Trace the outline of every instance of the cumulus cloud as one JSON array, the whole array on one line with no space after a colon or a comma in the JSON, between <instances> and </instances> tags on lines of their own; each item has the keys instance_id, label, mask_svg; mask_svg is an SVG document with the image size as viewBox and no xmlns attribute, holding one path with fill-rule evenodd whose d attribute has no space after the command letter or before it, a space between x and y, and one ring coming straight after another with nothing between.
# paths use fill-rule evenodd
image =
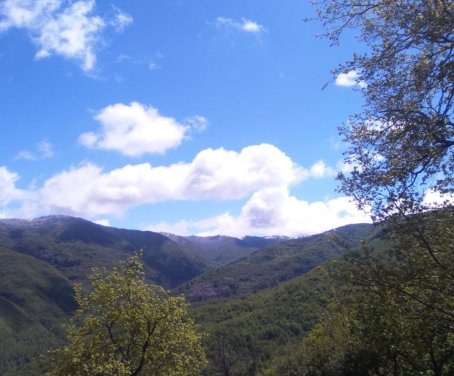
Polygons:
<instances>
[{"instance_id":1,"label":"cumulus cloud","mask_svg":"<svg viewBox=\"0 0 454 376\"><path fill-rule=\"evenodd\" d=\"M161 231L185 235L193 233L203 236L221 234L239 237L252 234L262 236L283 235L294 237L318 233L351 223L358 223L371 222L370 216L357 210L353 202L347 197L342 197L310 203L290 195L288 189L281 187L272 187L255 192L242 208L240 214L236 216L226 213L199 221L180 221L175 223L161 222L144 228L153 231Z\"/></svg>"},{"instance_id":2,"label":"cumulus cloud","mask_svg":"<svg viewBox=\"0 0 454 376\"><path fill-rule=\"evenodd\" d=\"M19 177L16 173L10 171L4 166L0 166L0 205L5 205L12 201L18 195L18 191L15 186L15 184Z\"/></svg>"},{"instance_id":3,"label":"cumulus cloud","mask_svg":"<svg viewBox=\"0 0 454 376\"><path fill-rule=\"evenodd\" d=\"M133 207L171 200L246 200L239 214L225 213L198 221L183 220L175 223L160 222L146 229L183 234L196 233L203 235L224 234L238 236L249 234L299 236L318 232L349 223L366 221L368 217L357 211L353 203L345 197L310 203L290 194L291 187L306 179L330 177L333 170L320 160L307 168L299 166L281 150L269 144L247 146L239 151L227 150L223 148L202 150L188 163L181 162L165 166L153 166L148 163L132 164L108 171L92 163L85 163L56 174L45 181L41 187L30 188L27 192L18 190L15 186L18 176L5 168L0 168L0 203L7 209L7 204L15 200L22 205L15 211L16 215L29 217L51 213L72 215L93 218L97 223L106 224L109 217L120 216Z\"/></svg>"},{"instance_id":4,"label":"cumulus cloud","mask_svg":"<svg viewBox=\"0 0 454 376\"><path fill-rule=\"evenodd\" d=\"M428 189L425 193L423 199L423 204L429 208L433 208L431 209L443 207L449 205L454 205L454 194L450 193L446 193L444 194L440 192L433 189Z\"/></svg>"},{"instance_id":5,"label":"cumulus cloud","mask_svg":"<svg viewBox=\"0 0 454 376\"><path fill-rule=\"evenodd\" d=\"M340 73L336 78L335 83L337 86L348 87L358 86L358 87L362 88L366 87L366 83L363 81L358 80L359 76L359 75L358 71L353 70L346 73Z\"/></svg>"},{"instance_id":6,"label":"cumulus cloud","mask_svg":"<svg viewBox=\"0 0 454 376\"><path fill-rule=\"evenodd\" d=\"M258 34L264 32L265 28L257 22L244 18L243 17L240 21L229 18L223 17L217 17L215 21L215 25L220 28L224 28L232 30L242 31L247 33Z\"/></svg>"},{"instance_id":7,"label":"cumulus cloud","mask_svg":"<svg viewBox=\"0 0 454 376\"><path fill-rule=\"evenodd\" d=\"M321 160L312 165L308 171L309 177L317 178L332 177L336 175L336 171L331 167L327 166L325 162Z\"/></svg>"},{"instance_id":8,"label":"cumulus cloud","mask_svg":"<svg viewBox=\"0 0 454 376\"><path fill-rule=\"evenodd\" d=\"M179 146L191 126L178 123L175 119L161 115L156 108L146 106L136 102L129 104L130 105L119 103L108 106L98 112L95 118L102 126L101 131L97 133L91 132L82 133L79 137L79 142L86 147L107 150L114 150L128 156L135 157L140 156L146 153L157 153L161 154L172 148Z\"/></svg>"},{"instance_id":9,"label":"cumulus cloud","mask_svg":"<svg viewBox=\"0 0 454 376\"><path fill-rule=\"evenodd\" d=\"M61 0L5 0L0 6L0 31L6 31L12 28L17 28L26 30L37 47L36 59L40 59L56 54L65 58L78 60L83 70L88 72L94 68L96 61L96 50L102 39L102 32L109 23L117 30L121 31L132 22L132 17L117 9L113 20L109 22L99 16L93 15L95 0L84 0L72 1L68 3Z\"/></svg>"},{"instance_id":10,"label":"cumulus cloud","mask_svg":"<svg viewBox=\"0 0 454 376\"><path fill-rule=\"evenodd\" d=\"M202 200L206 199L223 200L231 200L244 198L256 191L265 187L288 186L299 181L305 176L302 169L280 150L268 143L246 147L239 152L222 149L206 149L197 154L191 163L179 163L168 166L153 167L147 163L126 166L105 173L99 166L88 163L57 174L46 181L40 191L40 199L47 211L75 215L93 217L103 215L120 215L130 208L138 205L169 200Z\"/></svg>"}]
</instances>

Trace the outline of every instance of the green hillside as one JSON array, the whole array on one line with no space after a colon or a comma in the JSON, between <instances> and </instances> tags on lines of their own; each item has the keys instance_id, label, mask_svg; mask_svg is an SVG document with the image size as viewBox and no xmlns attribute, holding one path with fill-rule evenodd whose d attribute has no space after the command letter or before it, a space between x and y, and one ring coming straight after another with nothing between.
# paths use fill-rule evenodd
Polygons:
<instances>
[{"instance_id":1,"label":"green hillside","mask_svg":"<svg viewBox=\"0 0 454 376\"><path fill-rule=\"evenodd\" d=\"M36 357L62 341L62 324L66 322L75 309L72 284L84 280L93 266L110 268L139 249L143 250L143 260L148 281L170 288L180 285L176 292L183 291L194 300L192 313L206 334L206 346L210 362L207 375L221 374L226 360L233 362L231 375L241 375L261 370L311 329L317 317L328 301L332 290L326 274L326 268L316 268L320 264L344 254L349 248L358 246L361 241L379 238L383 230L369 225L355 225L347 226L318 235L276 243L279 239L214 237L208 238L166 236L154 233L105 227L77 218L60 216L42 218L32 221L0 220L0 344L0 375L40 375L40 359ZM209 269L209 265L246 254L244 258ZM254 250L261 245L269 245L262 249ZM194 294L198 287L201 295ZM217 261L210 256L219 255ZM225 360L219 359L221 352Z\"/></svg>"},{"instance_id":2,"label":"green hillside","mask_svg":"<svg viewBox=\"0 0 454 376\"><path fill-rule=\"evenodd\" d=\"M43 261L0 247L0 305L0 375L17 374L19 367L27 363L36 355L42 354L44 350L56 344L62 335L61 324L63 320L69 318L75 308L72 284L64 275Z\"/></svg>"},{"instance_id":3,"label":"green hillside","mask_svg":"<svg viewBox=\"0 0 454 376\"><path fill-rule=\"evenodd\" d=\"M227 236L210 236L206 237L194 236L179 236L171 234L164 234L169 238L179 244L187 250L193 255L197 256L211 266L216 267L223 265L246 256L262 248L281 242L287 239L278 237L265 238L261 237L247 236L241 239Z\"/></svg>"},{"instance_id":4,"label":"green hillside","mask_svg":"<svg viewBox=\"0 0 454 376\"><path fill-rule=\"evenodd\" d=\"M379 236L383 230L372 225L366 224L346 226L320 234L304 238L289 240L259 250L246 257L222 267L212 269L190 281L180 288L191 300L199 300L248 294L270 287L303 274L320 264L328 260L339 257L351 248L357 247L361 241L369 241Z\"/></svg>"},{"instance_id":5,"label":"green hillside","mask_svg":"<svg viewBox=\"0 0 454 376\"><path fill-rule=\"evenodd\" d=\"M198 258L190 254L179 245L160 234L151 232L110 228L96 224L82 219L63 216L42 217L32 221L8 220L0 220L0 244L16 252L27 255L46 262L58 270L72 281L83 280L93 266L103 266L109 268L116 264L119 260L124 259L139 250L143 250L143 259L149 280L170 288L189 280L199 274L206 269L206 265Z\"/></svg>"},{"instance_id":6,"label":"green hillside","mask_svg":"<svg viewBox=\"0 0 454 376\"><path fill-rule=\"evenodd\" d=\"M206 347L209 360L209 366L206 372L207 376L225 375L227 364L231 364L230 375L247 375L254 370L255 374L262 369L275 357L285 352L287 348L293 345L312 328L319 314L323 310L332 294L332 288L329 277L325 269L320 267L313 269L309 272L277 286L247 296L203 302L193 305L192 312L195 319L207 334L206 341Z\"/></svg>"},{"instance_id":7,"label":"green hillside","mask_svg":"<svg viewBox=\"0 0 454 376\"><path fill-rule=\"evenodd\" d=\"M47 349L59 343L62 337L62 326L74 312L75 306L72 286L74 282L83 281L93 266L110 268L140 249L143 249L143 259L148 280L171 288L194 277L206 269L205 264L178 245L162 235L156 233L117 229L102 226L77 218L59 216L57 217L46 217L31 221L13 220L0 220L0 375L10 375L39 374L36 368L28 369L27 364L34 356L45 353Z\"/></svg>"}]
</instances>

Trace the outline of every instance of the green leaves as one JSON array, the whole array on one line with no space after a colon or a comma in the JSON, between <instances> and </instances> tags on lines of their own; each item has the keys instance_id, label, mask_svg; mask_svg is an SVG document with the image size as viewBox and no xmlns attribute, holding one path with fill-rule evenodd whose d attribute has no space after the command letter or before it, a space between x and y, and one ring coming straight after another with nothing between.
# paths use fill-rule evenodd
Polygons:
<instances>
[{"instance_id":1,"label":"green leaves","mask_svg":"<svg viewBox=\"0 0 454 376\"><path fill-rule=\"evenodd\" d=\"M115 375L119 376L134 375L198 375L205 361L204 353L201 344L201 339L192 320L187 315L187 305L183 297L170 295L160 287L145 283L143 268L138 256L134 256L121 263L108 274L102 269L94 269L89 278L90 289L86 292L81 285L76 285L76 297L79 307L68 331L68 346L54 351L56 361L48 375Z\"/></svg>"},{"instance_id":2,"label":"green leaves","mask_svg":"<svg viewBox=\"0 0 454 376\"><path fill-rule=\"evenodd\" d=\"M352 117L346 126L340 128L340 132L350 147L346 154L346 162L357 169L350 175L341 175L341 190L355 197L361 207L370 206L376 218L380 220L399 213L408 214L420 212L428 209L423 195L428 189L440 193L454 192L452 176L454 172L454 121L453 107L454 57L453 52L454 6L452 2L436 0L408 0L380 1L349 0L345 1L326 0L316 2L319 16L327 29L326 35L336 43L347 28L358 29L359 39L367 46L366 53L355 54L351 60L334 71L335 75L352 71L359 73L358 79L368 84L361 89L366 101L362 112Z\"/></svg>"}]
</instances>

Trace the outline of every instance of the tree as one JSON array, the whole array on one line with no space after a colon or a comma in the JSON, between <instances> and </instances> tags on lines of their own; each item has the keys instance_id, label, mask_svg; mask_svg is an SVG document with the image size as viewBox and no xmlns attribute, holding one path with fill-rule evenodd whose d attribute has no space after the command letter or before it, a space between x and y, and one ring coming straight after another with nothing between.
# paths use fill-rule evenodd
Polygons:
<instances>
[{"instance_id":1,"label":"tree","mask_svg":"<svg viewBox=\"0 0 454 376\"><path fill-rule=\"evenodd\" d=\"M354 71L357 75L366 101L362 113L355 115L340 131L350 147L346 154L346 162L354 171L349 175L340 175L342 191L354 197L361 208L371 207L376 220L381 220L397 214L403 215L428 210L428 196L435 197L442 206L446 206L441 197L454 193L454 125L453 121L454 71L454 3L450 0L324 0L315 2L318 8L318 14L327 30L326 34L334 44L339 43L341 34L348 28L359 30L359 39L369 47L366 53L354 55L350 61L335 70L335 74Z\"/></svg>"},{"instance_id":2,"label":"tree","mask_svg":"<svg viewBox=\"0 0 454 376\"><path fill-rule=\"evenodd\" d=\"M351 172L339 175L341 191L355 199L359 208L371 211L374 220L384 226L389 235L384 249L363 248L339 265L335 284L341 287L336 301L303 343L301 351L293 360L284 365L284 374L313 375L451 375L454 371L454 152L453 98L454 94L454 1L447 0L315 0L320 19L326 28L326 36L339 45L341 36L347 29L354 28L359 40L367 46L366 52L354 55L351 60L335 69L334 74L354 72L365 101L364 108L339 129L348 146L344 159Z\"/></svg>"},{"instance_id":3,"label":"tree","mask_svg":"<svg viewBox=\"0 0 454 376\"><path fill-rule=\"evenodd\" d=\"M341 34L348 28L355 28L361 41L368 47L367 52L354 55L351 60L337 69L336 74L353 71L357 73L365 100L364 110L351 118L339 131L349 146L344 159L353 171L349 174L340 174L341 191L355 198L359 208L371 210L375 221L386 221L396 251L401 259L399 266L385 283L381 276L382 284L403 292L403 285L415 284L411 295L417 300L426 301L423 296L438 290L440 301L450 296L449 309L436 312L450 314L454 309L454 210L454 116L453 112L454 88L454 2L450 0L326 0L316 2L319 16L327 30L326 34L335 44L339 43ZM405 272L405 268L409 270L418 269L422 274L430 277L418 282L419 274Z\"/></svg>"},{"instance_id":4,"label":"tree","mask_svg":"<svg viewBox=\"0 0 454 376\"><path fill-rule=\"evenodd\" d=\"M108 274L104 269L94 269L89 278L89 290L84 289L80 284L76 286L76 300L79 306L68 330L68 345L53 352L55 360L48 375L98 375L132 376L137 375L199 375L205 362L205 358L201 343L201 337L197 333L195 323L187 316L187 306L183 297L170 295L160 287L146 284L142 265L137 255L121 263Z\"/></svg>"}]
</instances>

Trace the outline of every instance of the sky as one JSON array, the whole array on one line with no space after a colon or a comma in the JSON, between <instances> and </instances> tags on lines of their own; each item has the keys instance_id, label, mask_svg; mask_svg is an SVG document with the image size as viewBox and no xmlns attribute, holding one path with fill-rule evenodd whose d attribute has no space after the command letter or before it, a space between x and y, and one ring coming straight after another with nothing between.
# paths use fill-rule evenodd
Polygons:
<instances>
[{"instance_id":1,"label":"sky","mask_svg":"<svg viewBox=\"0 0 454 376\"><path fill-rule=\"evenodd\" d=\"M345 169L341 154L347 149L336 129L362 107L361 86L354 71L333 78L331 71L362 47L348 34L339 47L332 47L328 40L317 37L324 31L318 21L303 22L316 14L308 0L152 0L148 1L32 0L2 0L0 5L0 218L30 218L60 214L81 217L104 225L187 235L216 235L305 236L347 224L370 221L367 214L357 211L351 199L336 191L336 174Z\"/></svg>"}]
</instances>

